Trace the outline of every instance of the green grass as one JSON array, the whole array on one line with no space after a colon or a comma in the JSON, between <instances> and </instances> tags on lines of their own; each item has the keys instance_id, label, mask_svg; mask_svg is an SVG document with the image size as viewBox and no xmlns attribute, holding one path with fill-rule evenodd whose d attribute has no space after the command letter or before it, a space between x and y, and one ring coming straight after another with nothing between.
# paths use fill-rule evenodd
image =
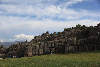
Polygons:
<instances>
[{"instance_id":1,"label":"green grass","mask_svg":"<svg viewBox=\"0 0 100 67\"><path fill-rule=\"evenodd\" d=\"M9 58L1 60L0 61L0 67L100 67L100 52L86 52L88 53L84 53L70 54L72 53L68 54L59 54L55 55L57 54L52 55L48 55L36 56L30 57L16 58Z\"/></svg>"}]
</instances>

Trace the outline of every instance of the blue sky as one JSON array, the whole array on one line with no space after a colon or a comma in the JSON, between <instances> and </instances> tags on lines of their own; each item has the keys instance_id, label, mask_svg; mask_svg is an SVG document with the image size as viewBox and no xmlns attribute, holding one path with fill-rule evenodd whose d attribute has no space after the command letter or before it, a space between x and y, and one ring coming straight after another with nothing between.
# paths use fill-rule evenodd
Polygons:
<instances>
[{"instance_id":1,"label":"blue sky","mask_svg":"<svg viewBox=\"0 0 100 67\"><path fill-rule=\"evenodd\" d=\"M75 24L87 25L85 26L95 25L99 23L100 15L100 0L0 0L0 41L11 41L26 40L26 39L30 41L30 40L34 38L34 36L39 35L47 31L51 32L50 33L54 32L63 31L64 28L67 27L71 27L77 25Z\"/></svg>"}]
</instances>

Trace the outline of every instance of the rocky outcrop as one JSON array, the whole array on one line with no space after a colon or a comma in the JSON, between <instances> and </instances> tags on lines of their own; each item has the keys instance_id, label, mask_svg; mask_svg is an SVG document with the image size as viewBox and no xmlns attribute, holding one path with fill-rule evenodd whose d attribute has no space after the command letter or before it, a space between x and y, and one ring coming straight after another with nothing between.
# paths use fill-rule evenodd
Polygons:
<instances>
[{"instance_id":1,"label":"rocky outcrop","mask_svg":"<svg viewBox=\"0 0 100 67\"><path fill-rule=\"evenodd\" d=\"M100 50L100 24L96 25L98 26L94 26L86 27L85 25L81 26L82 25L76 25L76 27L69 28L65 28L63 32L56 32L49 34L49 32L44 33L41 35L33 37L35 38L29 42L25 41L25 42L18 43L11 46L7 49L7 53L6 55L11 57L15 56L14 57L16 56L17 57L32 56L37 55L49 54L64 53L68 53L72 52L73 53L77 52L90 51Z\"/></svg>"}]
</instances>

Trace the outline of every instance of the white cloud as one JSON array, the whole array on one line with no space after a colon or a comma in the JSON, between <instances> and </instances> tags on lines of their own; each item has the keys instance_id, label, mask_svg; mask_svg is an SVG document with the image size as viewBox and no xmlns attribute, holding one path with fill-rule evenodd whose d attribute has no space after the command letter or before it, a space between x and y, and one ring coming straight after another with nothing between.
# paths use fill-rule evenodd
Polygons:
<instances>
[{"instance_id":1,"label":"white cloud","mask_svg":"<svg viewBox=\"0 0 100 67\"><path fill-rule=\"evenodd\" d=\"M26 18L20 17L15 17L9 16L11 17L4 16L0 16L0 18L2 18L0 27L0 31L8 31L6 32L10 31L8 32L15 31L33 31L31 30L38 32L36 31L46 30L44 31L48 30L52 30L56 31L56 30L60 31L60 29L64 29L63 28L67 26L65 25L73 26L77 24L91 25L89 24L94 25L95 23L95 25L100 22L97 22L99 21L88 19L77 20L75 21L76 20L66 21L58 21L50 19L39 20L31 19L33 18L24 17Z\"/></svg>"},{"instance_id":2,"label":"white cloud","mask_svg":"<svg viewBox=\"0 0 100 67\"><path fill-rule=\"evenodd\" d=\"M79 19L87 16L92 17L96 17L100 15L97 13L85 10L76 11L76 10L68 8L62 8L59 6L52 5L45 7L46 6L42 7L41 7L30 5L25 5L27 6L23 5L0 5L0 9L1 7L4 11L5 9L5 11L0 12L1 14L6 15L11 15L15 16L13 15L17 16L15 15L20 16L22 15L23 17L24 15L29 16L36 16L37 19L44 18L44 17L48 17L49 19L53 18L57 18L61 19L59 18L68 19Z\"/></svg>"},{"instance_id":3,"label":"white cloud","mask_svg":"<svg viewBox=\"0 0 100 67\"><path fill-rule=\"evenodd\" d=\"M0 42L5 42L2 40L0 40Z\"/></svg>"},{"instance_id":4,"label":"white cloud","mask_svg":"<svg viewBox=\"0 0 100 67\"><path fill-rule=\"evenodd\" d=\"M27 40L25 39L30 40L36 35L38 35L43 33L47 31L52 32L64 31L62 30L66 27L71 27L76 25L77 24L85 25L88 26L93 25L93 26L99 23L98 21L94 20L86 19L78 20L74 21L76 20L66 21L56 21L49 19L39 20L35 20L31 18L25 17L26 18L20 17L11 17L13 16L9 17L5 16L0 16L1 19L2 17L2 21L0 22L2 22L0 26L0 31L1 31L7 35L14 36L15 34L15 38L10 37L13 38L10 40ZM33 34L31 35L30 36L29 33L26 33L29 32ZM24 34L28 34L29 35L27 35ZM23 34L21 34L22 32ZM2 36L4 36L3 34ZM16 35L17 34L19 35Z\"/></svg>"},{"instance_id":5,"label":"white cloud","mask_svg":"<svg viewBox=\"0 0 100 67\"><path fill-rule=\"evenodd\" d=\"M60 5L66 7L67 7L80 2L86 1L88 0L63 0L65 1L56 0L50 1L52 0L0 0L2 4L3 3L9 3L21 5L27 5L31 4L32 6L32 4L36 5L40 6L38 5L42 6L46 5L47 6L50 4L54 4L58 2L61 2Z\"/></svg>"},{"instance_id":6,"label":"white cloud","mask_svg":"<svg viewBox=\"0 0 100 67\"><path fill-rule=\"evenodd\" d=\"M19 40L17 41L23 40L28 40L29 41L35 38L33 37L35 36L31 35L19 34L14 36L16 41Z\"/></svg>"},{"instance_id":7,"label":"white cloud","mask_svg":"<svg viewBox=\"0 0 100 67\"><path fill-rule=\"evenodd\" d=\"M60 7L68 7L73 5L74 4L75 4L86 1L88 0L67 0L62 4L61 3Z\"/></svg>"},{"instance_id":8,"label":"white cloud","mask_svg":"<svg viewBox=\"0 0 100 67\"><path fill-rule=\"evenodd\" d=\"M5 4L0 4L0 30L2 33L6 33L8 36L8 34L13 36L13 35L17 35L15 37L16 40L16 38L19 39L24 39L24 38L29 40L31 39L31 35L24 35L29 33L26 32L31 32L35 33L35 32L37 33L32 35L40 34L48 30L48 31L52 32L57 31L62 31L65 27L69 27L74 26L77 24L92 25L96 25L98 23L97 20L91 19L84 19L86 17L98 17L99 15L99 13L86 10L75 11L77 10L70 8L68 7L70 6L84 1L88 1L86 0L65 0L59 4L55 5L56 1L57 2L61 0L52 0L54 1L48 0L0 0L2 3L5 2L3 3ZM35 17L30 17L32 16L37 16ZM66 20L61 20L60 19L64 19ZM83 19L79 19L82 18L83 18ZM57 21L59 20L60 20L61 21ZM15 34L20 34L18 35ZM54 19L55 18L57 19ZM22 33L24 34L21 34Z\"/></svg>"}]
</instances>

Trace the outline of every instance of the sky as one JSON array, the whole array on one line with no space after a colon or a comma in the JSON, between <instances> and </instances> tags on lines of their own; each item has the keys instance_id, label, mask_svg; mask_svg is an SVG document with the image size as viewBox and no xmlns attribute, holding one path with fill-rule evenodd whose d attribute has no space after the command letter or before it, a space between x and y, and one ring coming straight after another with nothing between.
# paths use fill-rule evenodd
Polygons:
<instances>
[{"instance_id":1,"label":"sky","mask_svg":"<svg viewBox=\"0 0 100 67\"><path fill-rule=\"evenodd\" d=\"M47 31L51 32L50 33L63 31L64 28L66 28L74 26L77 24L79 24L89 26L93 25L93 26L97 25L100 21L100 0L0 0L0 40L1 42L8 41L14 41L27 40L29 41L34 38L34 36L40 35L45 32Z\"/></svg>"}]
</instances>

